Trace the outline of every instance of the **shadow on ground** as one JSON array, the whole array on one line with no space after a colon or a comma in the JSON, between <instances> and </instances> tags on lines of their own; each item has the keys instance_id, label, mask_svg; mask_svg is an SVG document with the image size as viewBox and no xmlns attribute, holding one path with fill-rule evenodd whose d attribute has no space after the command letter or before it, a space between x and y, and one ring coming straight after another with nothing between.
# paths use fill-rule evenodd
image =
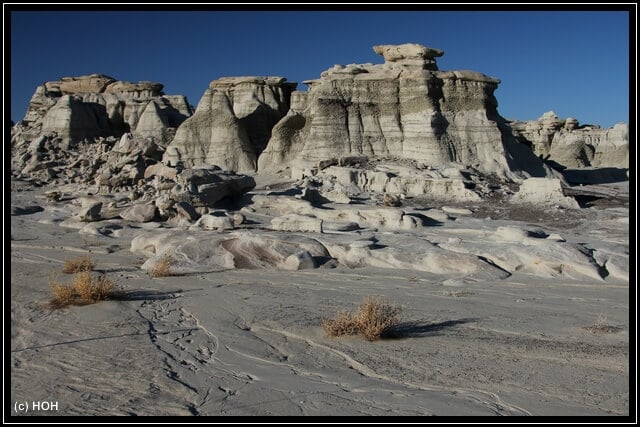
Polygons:
<instances>
[{"instance_id":1,"label":"shadow on ground","mask_svg":"<svg viewBox=\"0 0 640 427\"><path fill-rule=\"evenodd\" d=\"M422 337L438 335L443 331L447 329L453 328L459 325L469 323L475 322L479 319L469 318L463 318L463 319L443 321L443 322L410 321L401 323L384 331L381 338L388 339L397 339L417 337Z\"/></svg>"}]
</instances>

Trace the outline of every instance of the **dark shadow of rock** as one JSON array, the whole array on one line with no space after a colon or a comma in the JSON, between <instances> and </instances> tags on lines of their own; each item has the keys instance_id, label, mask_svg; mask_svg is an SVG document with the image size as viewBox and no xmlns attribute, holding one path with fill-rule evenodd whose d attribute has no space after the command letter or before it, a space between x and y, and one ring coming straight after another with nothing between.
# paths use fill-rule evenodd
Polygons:
<instances>
[{"instance_id":1,"label":"dark shadow of rock","mask_svg":"<svg viewBox=\"0 0 640 427\"><path fill-rule=\"evenodd\" d=\"M32 205L23 207L15 206L11 206L11 216L29 215L35 213L41 212L44 211L44 208L40 206L36 205Z\"/></svg>"},{"instance_id":2,"label":"dark shadow of rock","mask_svg":"<svg viewBox=\"0 0 640 427\"><path fill-rule=\"evenodd\" d=\"M171 291L161 292L163 291L147 290L133 290L131 291L118 291L114 292L110 299L112 300L131 301L145 301L158 300L175 299L179 297L178 293L182 292L181 290Z\"/></svg>"},{"instance_id":3,"label":"dark shadow of rock","mask_svg":"<svg viewBox=\"0 0 640 427\"><path fill-rule=\"evenodd\" d=\"M426 215L414 212L411 212L406 215L408 215L414 217L422 222L419 224L424 227L441 226L443 225L443 222L434 219Z\"/></svg>"},{"instance_id":4,"label":"dark shadow of rock","mask_svg":"<svg viewBox=\"0 0 640 427\"><path fill-rule=\"evenodd\" d=\"M624 168L608 167L602 168L580 169L565 169L562 173L567 182L571 184L603 184L628 181L627 169Z\"/></svg>"}]
</instances>

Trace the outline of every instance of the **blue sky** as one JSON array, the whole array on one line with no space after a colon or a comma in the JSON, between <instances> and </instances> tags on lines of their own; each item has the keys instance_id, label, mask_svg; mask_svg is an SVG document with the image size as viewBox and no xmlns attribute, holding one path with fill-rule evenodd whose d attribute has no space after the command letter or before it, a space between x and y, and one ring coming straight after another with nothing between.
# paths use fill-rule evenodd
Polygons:
<instances>
[{"instance_id":1,"label":"blue sky","mask_svg":"<svg viewBox=\"0 0 640 427\"><path fill-rule=\"evenodd\" d=\"M478 71L502 80L496 94L502 117L524 120L535 119L551 109L563 118L574 116L583 124L599 124L606 128L629 119L629 25L627 12L564 12L424 11L288 12L284 11L222 12L185 11L181 12L82 12L60 11L53 12L13 11L11 17L11 118L15 121L22 119L35 86L61 77L101 73L126 81L152 80L165 84L165 94L184 94L196 106L210 81L223 76L256 75L278 75L299 83L299 89L304 90L303 80L318 78L321 72L337 64L364 63L382 63L384 59L373 52L372 45L417 43L444 50L445 54L437 60L440 70L466 69Z\"/></svg>"}]
</instances>

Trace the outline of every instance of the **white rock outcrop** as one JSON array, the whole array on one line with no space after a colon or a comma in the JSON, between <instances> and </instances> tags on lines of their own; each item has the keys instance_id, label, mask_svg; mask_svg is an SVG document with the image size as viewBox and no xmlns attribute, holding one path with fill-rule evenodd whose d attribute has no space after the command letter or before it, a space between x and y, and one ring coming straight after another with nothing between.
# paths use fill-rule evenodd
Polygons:
<instances>
[{"instance_id":1,"label":"white rock outcrop","mask_svg":"<svg viewBox=\"0 0 640 427\"><path fill-rule=\"evenodd\" d=\"M297 85L281 77L227 77L212 81L202 97L194 114L180 126L164 157L164 162L175 165L181 163L188 167L201 164L218 165L224 169L244 172L256 170L258 157L266 146L271 134L271 129L289 110L290 95Z\"/></svg>"},{"instance_id":2,"label":"white rock outcrop","mask_svg":"<svg viewBox=\"0 0 640 427\"><path fill-rule=\"evenodd\" d=\"M511 201L517 203L522 203L546 206L558 206L566 208L574 208L576 209L580 207L578 203L573 197L565 196L562 189L562 184L559 179L545 178L529 178L522 183L518 192L512 196Z\"/></svg>"},{"instance_id":3,"label":"white rock outcrop","mask_svg":"<svg viewBox=\"0 0 640 427\"><path fill-rule=\"evenodd\" d=\"M385 57L385 64L353 64L346 66L337 65L322 73L319 79L307 81L309 92L293 92L290 112L274 127L268 145L258 160L258 170L272 170L282 168L283 164L313 163L340 156L356 155L409 159L431 166L441 168L451 164L470 166L484 173L494 173L501 177L513 179L548 175L549 171L531 151L513 137L505 121L497 112L497 101L493 94L500 80L472 71L439 71L434 58L444 53L439 50L413 44L375 46L374 50Z\"/></svg>"},{"instance_id":4,"label":"white rock outcrop","mask_svg":"<svg viewBox=\"0 0 640 427\"><path fill-rule=\"evenodd\" d=\"M184 96L169 96L162 94L163 84L144 81L137 83L118 81L111 77L98 74L77 77L64 77L58 81L47 82L37 88L31 99L26 115L15 127L13 140L17 142L32 140L39 136L52 136L60 139L63 149L86 139L111 136L119 137L126 132L131 132L137 137L153 138L154 142L165 146L172 139L176 128L194 112Z\"/></svg>"},{"instance_id":5,"label":"white rock outcrop","mask_svg":"<svg viewBox=\"0 0 640 427\"><path fill-rule=\"evenodd\" d=\"M535 154L547 160L553 161L564 167L571 168L596 167L608 167L629 168L629 129L627 123L618 123L612 128L603 129L598 126L588 125L580 126L578 121L574 118L561 119L552 111L544 113L538 120L521 122L516 120L510 123L514 133L523 143L530 145Z\"/></svg>"}]
</instances>

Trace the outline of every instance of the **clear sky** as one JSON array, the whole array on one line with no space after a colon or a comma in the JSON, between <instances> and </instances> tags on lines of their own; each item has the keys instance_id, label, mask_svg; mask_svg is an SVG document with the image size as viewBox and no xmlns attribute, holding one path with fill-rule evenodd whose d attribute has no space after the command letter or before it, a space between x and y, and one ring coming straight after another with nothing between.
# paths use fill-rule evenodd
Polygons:
<instances>
[{"instance_id":1,"label":"clear sky","mask_svg":"<svg viewBox=\"0 0 640 427\"><path fill-rule=\"evenodd\" d=\"M211 80L226 76L257 75L278 75L299 83L299 89L306 90L303 80L318 78L322 72L335 64L382 63L384 59L373 52L372 45L417 43L444 50L445 54L437 60L440 70L472 69L502 80L496 92L499 114L508 119L533 120L552 109L562 118L575 117L583 124L599 124L605 128L629 119L629 44L630 40L628 12L494 11L420 11L288 12L284 11L220 12L189 11L159 12L132 12L12 11L11 16L11 117L14 122L23 118L30 98L38 84L63 77L100 73L125 81L149 80L163 83L165 94L184 94L195 107Z\"/></svg>"}]
</instances>

